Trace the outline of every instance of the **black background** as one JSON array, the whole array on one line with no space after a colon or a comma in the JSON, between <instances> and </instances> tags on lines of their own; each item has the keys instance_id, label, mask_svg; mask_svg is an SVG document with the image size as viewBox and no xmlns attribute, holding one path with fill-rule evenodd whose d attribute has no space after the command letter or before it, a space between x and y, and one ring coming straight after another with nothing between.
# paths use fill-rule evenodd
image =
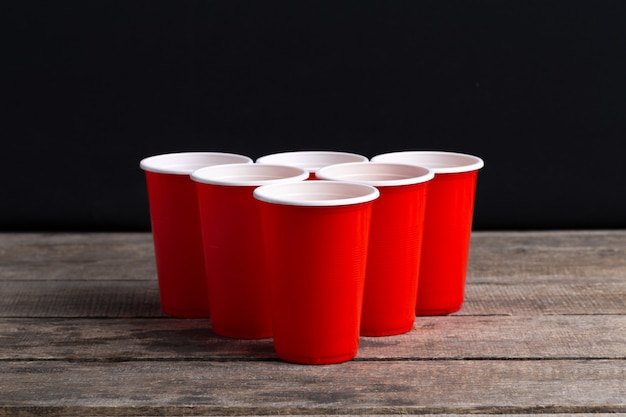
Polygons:
<instances>
[{"instance_id":1,"label":"black background","mask_svg":"<svg viewBox=\"0 0 626 417\"><path fill-rule=\"evenodd\" d=\"M369 157L388 151L432 149L465 152L481 156L487 164L479 175L474 229L537 229L622 228L626 226L626 164L624 158L626 122L626 1L464 1L434 0L430 1L194 1L129 1L45 2L11 1L3 3L3 105L0 216L0 230L150 230L144 175L138 165L141 158L164 152L200 150L238 152L254 158L277 151L311 149L355 151Z\"/></svg>"}]
</instances>

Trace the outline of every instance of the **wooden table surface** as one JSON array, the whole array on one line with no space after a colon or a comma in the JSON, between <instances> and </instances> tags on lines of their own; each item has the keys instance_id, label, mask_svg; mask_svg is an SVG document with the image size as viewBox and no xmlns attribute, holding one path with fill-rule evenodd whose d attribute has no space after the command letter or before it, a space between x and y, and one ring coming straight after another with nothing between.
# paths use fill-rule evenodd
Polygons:
<instances>
[{"instance_id":1,"label":"wooden table surface","mask_svg":"<svg viewBox=\"0 0 626 417\"><path fill-rule=\"evenodd\" d=\"M461 311L450 316L418 318L410 334L381 338L362 338L359 353L355 360L338 365L312 366L289 364L276 359L271 340L246 341L223 338L212 334L210 320L171 319L160 312L151 234L147 233L84 233L0 234L0 416L148 416L217 415L510 414L626 414L626 231L573 231L569 232L477 232L473 233L465 304Z\"/></svg>"}]
</instances>

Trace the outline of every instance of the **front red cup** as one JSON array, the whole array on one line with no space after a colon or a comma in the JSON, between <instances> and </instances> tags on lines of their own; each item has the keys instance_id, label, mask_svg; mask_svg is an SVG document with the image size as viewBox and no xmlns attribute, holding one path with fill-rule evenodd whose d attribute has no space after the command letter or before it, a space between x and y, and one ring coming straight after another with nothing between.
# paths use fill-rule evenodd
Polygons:
<instances>
[{"instance_id":1,"label":"front red cup","mask_svg":"<svg viewBox=\"0 0 626 417\"><path fill-rule=\"evenodd\" d=\"M283 152L266 155L257 159L255 163L262 164L276 164L300 167L309 171L309 180L317 180L316 171L326 166L343 163L358 162L368 162L368 158L362 155L353 153L336 151L292 151L290 152Z\"/></svg>"},{"instance_id":2,"label":"front red cup","mask_svg":"<svg viewBox=\"0 0 626 417\"><path fill-rule=\"evenodd\" d=\"M280 358L286 361L304 364L327 364L347 361L355 357L358 351L360 326L372 204L379 194L376 188L367 185L328 181L306 181L298 183L264 186L255 190L254 194L261 204L266 251L272 272L270 288L275 351Z\"/></svg>"},{"instance_id":3,"label":"front red cup","mask_svg":"<svg viewBox=\"0 0 626 417\"><path fill-rule=\"evenodd\" d=\"M372 161L385 162L409 163L431 168L436 175L429 185L425 216L422 254L420 266L416 308L416 315L442 315L459 311L463 304L467 265L468 259L478 170L484 166L482 159L471 155L450 152L406 151L375 156Z\"/></svg>"},{"instance_id":4,"label":"front red cup","mask_svg":"<svg viewBox=\"0 0 626 417\"><path fill-rule=\"evenodd\" d=\"M200 227L200 219L195 185L188 175L197 168L216 164L239 163L252 163L251 159L245 156L218 152L185 152L159 155L143 159L139 166L145 171L158 280L161 306L164 313L172 316L184 318L209 317L209 302L205 274L204 257Z\"/></svg>"},{"instance_id":5,"label":"front red cup","mask_svg":"<svg viewBox=\"0 0 626 417\"><path fill-rule=\"evenodd\" d=\"M216 166L200 169L191 174L191 178L196 181L199 203L207 273L207 282L210 298L210 311L212 330L222 336L247 339L268 338L272 336L272 327L268 288L269 280L261 229L260 202L253 197L253 190L260 185L305 180L309 173L297 167L250 164Z\"/></svg>"},{"instance_id":6,"label":"front red cup","mask_svg":"<svg viewBox=\"0 0 626 417\"><path fill-rule=\"evenodd\" d=\"M319 170L317 174L320 179L354 181L374 186L380 191L380 197L373 203L367 267L360 334L364 336L385 336L405 333L413 328L415 317L416 294L418 290L418 275L422 243L424 213L426 205L428 185L434 174L431 170L419 166L398 164L371 162L373 163L352 163L329 166Z\"/></svg>"}]
</instances>

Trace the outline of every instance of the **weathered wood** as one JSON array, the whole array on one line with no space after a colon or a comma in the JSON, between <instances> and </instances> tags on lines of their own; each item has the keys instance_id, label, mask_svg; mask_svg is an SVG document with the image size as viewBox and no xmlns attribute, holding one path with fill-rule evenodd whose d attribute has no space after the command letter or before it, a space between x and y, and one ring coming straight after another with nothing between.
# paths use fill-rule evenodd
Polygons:
<instances>
[{"instance_id":1,"label":"weathered wood","mask_svg":"<svg viewBox=\"0 0 626 417\"><path fill-rule=\"evenodd\" d=\"M533 283L515 282L511 280L502 279L500 283L482 283L468 282L466 286L465 302L462 309L458 314L472 315L491 314L526 315L552 314L626 314L626 279L619 282L585 282L585 280L577 280Z\"/></svg>"},{"instance_id":2,"label":"weathered wood","mask_svg":"<svg viewBox=\"0 0 626 417\"><path fill-rule=\"evenodd\" d=\"M163 317L159 300L158 285L156 281L103 281L99 280L71 281L0 281L0 317Z\"/></svg>"},{"instance_id":3,"label":"weathered wood","mask_svg":"<svg viewBox=\"0 0 626 417\"><path fill-rule=\"evenodd\" d=\"M354 361L332 366L312 367L284 363L275 357L271 340L246 341L222 338L210 332L210 320L180 320L165 317L160 310L151 235L147 233L43 234L0 234L0 416L58 415L73 416L331 414L354 414L509 415L626 413L626 231L573 232L481 232L472 234L466 301L462 311L447 317L418 317L414 331L404 335L381 338L362 338L360 352Z\"/></svg>"},{"instance_id":4,"label":"weathered wood","mask_svg":"<svg viewBox=\"0 0 626 417\"><path fill-rule=\"evenodd\" d=\"M479 317L459 316L417 318L414 330L406 334L381 338L362 337L357 360L530 359L626 359L626 316L548 316L526 317L492 316ZM220 337L211 332L210 320L143 319L0 319L0 360L58 360L81 361L170 360L236 361L241 360L276 360L271 339L241 340Z\"/></svg>"},{"instance_id":5,"label":"weathered wood","mask_svg":"<svg viewBox=\"0 0 626 417\"><path fill-rule=\"evenodd\" d=\"M163 317L159 302L157 281L104 281L100 280L60 281L0 281L0 317ZM503 278L500 283L478 282L468 280L464 307L456 314L467 315L524 315L547 314L626 314L626 279L619 282L588 282L578 279L553 282L520 282L510 278Z\"/></svg>"},{"instance_id":6,"label":"weathered wood","mask_svg":"<svg viewBox=\"0 0 626 417\"><path fill-rule=\"evenodd\" d=\"M80 280L105 280L109 281L120 280L156 280L156 273L152 237L151 233L0 233L0 280Z\"/></svg>"},{"instance_id":7,"label":"weathered wood","mask_svg":"<svg viewBox=\"0 0 626 417\"><path fill-rule=\"evenodd\" d=\"M203 414L212 415L235 414L326 414L481 413L531 413L626 412L626 360L574 360L502 361L482 360L478 361L424 361L350 362L337 366L300 366L278 362L170 362L72 363L51 361L45 362L7 362L2 365L0 388L5 395L0 413L8 415L17 407L27 404L32 408L72 406L73 410L84 411L84 407L95 407L91 415L135 415L139 408L142 413L160 415Z\"/></svg>"},{"instance_id":8,"label":"weathered wood","mask_svg":"<svg viewBox=\"0 0 626 417\"><path fill-rule=\"evenodd\" d=\"M624 282L626 278L626 230L618 231L557 231L535 232L476 232L472 234L468 275L473 282L501 283L505 281L546 282L573 281L586 282Z\"/></svg>"},{"instance_id":9,"label":"weathered wood","mask_svg":"<svg viewBox=\"0 0 626 417\"><path fill-rule=\"evenodd\" d=\"M205 413L197 414L199 407L191 406L173 409L164 407L158 408L132 407L133 414L118 414L117 410L104 407L73 407L63 406L41 407L4 407L0 406L0 416L9 415L13 417L35 417L44 416L62 417L89 416L96 417L102 415L108 417L134 417L139 416L144 417L183 416L210 417L211 415ZM500 417L526 417L535 416L558 417L572 417L572 413L551 413L556 407L537 407L534 414L520 413L502 413L502 409L496 410L485 410L492 414L476 413L456 413L452 414L444 413L435 414L425 413L423 409L413 409L410 414L372 414L365 410L360 410L360 414L334 414L329 409L326 414L279 414L285 417L305 416L312 417L320 417L332 415L340 415L344 417L354 417L365 415L372 417L397 417L409 415L419 415L423 417L492 417L496 415ZM575 417L626 417L626 413L582 412L576 412ZM259 417L267 414L238 414L238 410L227 409L224 413L220 413L220 416L228 416Z\"/></svg>"},{"instance_id":10,"label":"weathered wood","mask_svg":"<svg viewBox=\"0 0 626 417\"><path fill-rule=\"evenodd\" d=\"M101 415L108 417L158 417L169 416L174 417L179 416L212 417L205 413L197 414L199 407L191 406L173 409L163 408L132 407L133 414L118 414L116 409L111 410L105 407L71 407L65 406L43 407L0 407L0 416L9 415L13 417L37 417L41 416L66 417L87 416L96 417ZM492 414L478 413L456 413L452 414L444 413L436 414L426 413L421 409L413 409L410 414L372 414L365 410L360 410L361 414L333 414L331 410L326 410L327 414L279 414L285 417L305 416L312 417L320 417L332 415L340 415L344 417L355 417L365 415L372 417L397 417L409 415L418 415L424 417L492 417L496 415L500 417L526 417L535 416L558 417L572 417L573 413L552 413L553 407L549 408L537 407L534 414L522 413L501 413L502 409L496 410L485 410ZM576 412L575 417L626 417L626 413L582 412ZM218 416L226 416L261 417L267 414L238 414L238 410L229 409Z\"/></svg>"},{"instance_id":11,"label":"weathered wood","mask_svg":"<svg viewBox=\"0 0 626 417\"><path fill-rule=\"evenodd\" d=\"M626 310L626 231L606 232L564 232L518 233L482 232L473 234L469 266L466 302L461 314L624 314ZM7 295L0 300L0 317L27 317L50 316L70 317L95 316L162 316L159 306L151 236L147 233L95 234L0 234L0 292ZM131 311L134 305L139 311Z\"/></svg>"},{"instance_id":12,"label":"weathered wood","mask_svg":"<svg viewBox=\"0 0 626 417\"><path fill-rule=\"evenodd\" d=\"M626 231L551 231L547 232L473 232L468 276L482 282L489 279L500 280L507 277L521 277L534 280L563 277L583 276L591 280L624 280L626 275ZM151 233L0 233L0 280L85 280L154 280L156 276Z\"/></svg>"}]
</instances>

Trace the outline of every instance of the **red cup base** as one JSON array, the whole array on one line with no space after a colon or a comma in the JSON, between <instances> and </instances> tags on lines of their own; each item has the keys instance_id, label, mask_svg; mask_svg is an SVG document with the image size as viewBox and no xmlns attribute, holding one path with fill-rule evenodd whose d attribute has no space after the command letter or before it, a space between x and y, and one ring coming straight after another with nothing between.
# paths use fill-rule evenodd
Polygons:
<instances>
[{"instance_id":1,"label":"red cup base","mask_svg":"<svg viewBox=\"0 0 626 417\"><path fill-rule=\"evenodd\" d=\"M290 355L285 355L277 352L277 356L281 359L285 361L298 364L311 365L324 365L340 363L349 361L353 359L357 354L357 350L344 354L336 356L324 357L313 357Z\"/></svg>"},{"instance_id":2,"label":"red cup base","mask_svg":"<svg viewBox=\"0 0 626 417\"><path fill-rule=\"evenodd\" d=\"M430 316L445 315L453 313L458 311L461 309L462 305L458 305L458 306L448 308L436 309L420 309L416 310L416 316Z\"/></svg>"},{"instance_id":3,"label":"red cup base","mask_svg":"<svg viewBox=\"0 0 626 417\"><path fill-rule=\"evenodd\" d=\"M204 310L192 310L178 309L162 306L162 310L164 314L178 318L209 318L210 314L208 309Z\"/></svg>"},{"instance_id":4,"label":"red cup base","mask_svg":"<svg viewBox=\"0 0 626 417\"><path fill-rule=\"evenodd\" d=\"M374 329L370 330L361 328L360 333L361 336L370 337L379 337L397 335L407 333L413 329L413 322L412 324L398 328L392 329Z\"/></svg>"}]
</instances>

